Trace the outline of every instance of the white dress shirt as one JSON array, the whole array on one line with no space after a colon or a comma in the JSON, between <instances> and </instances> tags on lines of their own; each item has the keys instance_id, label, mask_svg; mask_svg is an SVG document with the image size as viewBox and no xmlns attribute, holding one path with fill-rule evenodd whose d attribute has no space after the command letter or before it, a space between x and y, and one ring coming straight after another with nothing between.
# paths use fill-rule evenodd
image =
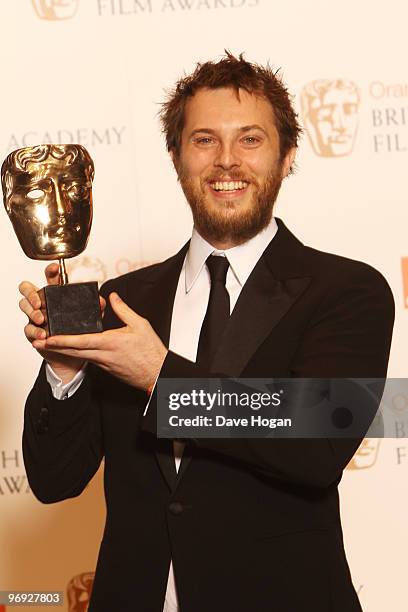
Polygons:
<instances>
[{"instance_id":1,"label":"white dress shirt","mask_svg":"<svg viewBox=\"0 0 408 612\"><path fill-rule=\"evenodd\" d=\"M277 232L277 223L273 217L269 225L252 239L243 244L224 251L218 251L198 234L194 228L189 248L180 275L172 312L169 349L190 361L195 362L201 328L207 308L211 284L210 275L205 263L209 255L213 254L227 257L230 265L227 273L226 286L230 299L230 313L232 312L244 285L262 254ZM54 395L58 399L69 397L78 389L85 375L85 365L70 383L64 385L47 364L46 374ZM173 566L171 561L163 612L179 612ZM178 472L184 445L179 442L174 442L174 449L176 468Z\"/></svg>"}]
</instances>

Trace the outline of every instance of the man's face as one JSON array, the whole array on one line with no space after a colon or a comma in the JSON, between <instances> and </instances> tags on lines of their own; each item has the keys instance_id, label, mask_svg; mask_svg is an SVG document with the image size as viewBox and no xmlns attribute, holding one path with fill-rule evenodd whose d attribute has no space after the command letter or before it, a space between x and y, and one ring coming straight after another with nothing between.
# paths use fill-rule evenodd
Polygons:
<instances>
[{"instance_id":1,"label":"man's face","mask_svg":"<svg viewBox=\"0 0 408 612\"><path fill-rule=\"evenodd\" d=\"M318 143L319 153L324 156L340 156L349 154L352 150L357 129L358 117L358 98L357 94L342 89L334 88L325 93L321 102L316 98L312 103L312 107L310 111L310 116L315 129Z\"/></svg>"},{"instance_id":2,"label":"man's face","mask_svg":"<svg viewBox=\"0 0 408 612\"><path fill-rule=\"evenodd\" d=\"M270 221L273 204L278 194L283 177L287 175L294 157L294 149L280 163L279 136L275 125L272 107L266 99L240 90L239 99L232 88L206 89L198 91L187 103L179 157L173 153L173 159L183 190L192 210L195 225L199 233L215 246L224 245L232 246L246 241L263 229Z\"/></svg>"},{"instance_id":3,"label":"man's face","mask_svg":"<svg viewBox=\"0 0 408 612\"><path fill-rule=\"evenodd\" d=\"M88 164L78 160L69 165L66 159L59 160L49 156L47 160L40 162L28 162L25 172L17 171L13 177L13 188L6 204L7 210L21 245L26 255L34 259L45 260L55 259L59 257L72 257L82 252L85 248L89 234L92 218L91 171Z\"/></svg>"}]
</instances>

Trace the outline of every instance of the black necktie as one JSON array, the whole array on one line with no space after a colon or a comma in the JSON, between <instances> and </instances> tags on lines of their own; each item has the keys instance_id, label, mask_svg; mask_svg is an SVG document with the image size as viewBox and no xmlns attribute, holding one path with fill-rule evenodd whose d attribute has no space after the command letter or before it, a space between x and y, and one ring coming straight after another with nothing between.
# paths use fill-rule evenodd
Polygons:
<instances>
[{"instance_id":1,"label":"black necktie","mask_svg":"<svg viewBox=\"0 0 408 612\"><path fill-rule=\"evenodd\" d=\"M207 259L206 264L210 274L211 280L211 286L208 304L204 320L201 329L198 346L196 362L203 367L208 368L219 344L230 315L230 304L229 295L225 286L226 279L229 263L227 257L211 255Z\"/></svg>"}]
</instances>

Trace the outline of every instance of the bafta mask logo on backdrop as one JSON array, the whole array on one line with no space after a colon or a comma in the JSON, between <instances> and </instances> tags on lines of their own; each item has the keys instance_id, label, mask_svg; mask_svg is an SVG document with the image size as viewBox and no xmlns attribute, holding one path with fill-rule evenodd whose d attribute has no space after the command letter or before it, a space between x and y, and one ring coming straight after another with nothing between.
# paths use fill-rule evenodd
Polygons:
<instances>
[{"instance_id":1,"label":"bafta mask logo on backdrop","mask_svg":"<svg viewBox=\"0 0 408 612\"><path fill-rule=\"evenodd\" d=\"M125 274L129 272L137 270L157 263L159 263L155 260L148 260L144 261L140 260L133 261L126 257L123 257L116 261L115 268L116 273L119 275Z\"/></svg>"},{"instance_id":2,"label":"bafta mask logo on backdrop","mask_svg":"<svg viewBox=\"0 0 408 612\"><path fill-rule=\"evenodd\" d=\"M67 262L67 269L70 280L70 282L79 282L96 281L100 284L104 282L107 278L107 270L106 266L99 258L86 256L83 256Z\"/></svg>"},{"instance_id":3,"label":"bafta mask logo on backdrop","mask_svg":"<svg viewBox=\"0 0 408 612\"><path fill-rule=\"evenodd\" d=\"M392 397L390 409L395 417L397 417L400 421L403 427L403 422L406 418L408 413L408 396L404 393L397 393Z\"/></svg>"},{"instance_id":4,"label":"bafta mask logo on backdrop","mask_svg":"<svg viewBox=\"0 0 408 612\"><path fill-rule=\"evenodd\" d=\"M32 0L33 5L38 16L42 19L54 21L55 20L71 19L75 14L78 8L79 0Z\"/></svg>"},{"instance_id":5,"label":"bafta mask logo on backdrop","mask_svg":"<svg viewBox=\"0 0 408 612\"><path fill-rule=\"evenodd\" d=\"M67 586L68 612L87 612L94 579L94 572L86 572L88 573L83 573L76 576L71 579Z\"/></svg>"},{"instance_id":6,"label":"bafta mask logo on backdrop","mask_svg":"<svg viewBox=\"0 0 408 612\"><path fill-rule=\"evenodd\" d=\"M310 82L303 89L301 95L301 105L304 125L314 152L318 155L324 157L334 157L347 156L353 151L358 127L358 115L360 100L359 90L354 82L346 80L333 80L323 79Z\"/></svg>"},{"instance_id":7,"label":"bafta mask logo on backdrop","mask_svg":"<svg viewBox=\"0 0 408 612\"><path fill-rule=\"evenodd\" d=\"M351 470L358 470L370 468L374 466L377 460L381 440L377 438L365 438L349 463L346 469Z\"/></svg>"}]
</instances>

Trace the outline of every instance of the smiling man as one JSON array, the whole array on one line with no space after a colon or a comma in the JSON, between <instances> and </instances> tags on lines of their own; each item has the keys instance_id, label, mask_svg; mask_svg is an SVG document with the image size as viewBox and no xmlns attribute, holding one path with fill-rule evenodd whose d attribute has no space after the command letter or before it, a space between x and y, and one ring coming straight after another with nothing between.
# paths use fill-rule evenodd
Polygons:
<instances>
[{"instance_id":1,"label":"smiling man","mask_svg":"<svg viewBox=\"0 0 408 612\"><path fill-rule=\"evenodd\" d=\"M218 248L224 249L233 247L248 241L269 225L272 214L272 209L280 188L282 180L288 173L295 156L295 145L281 153L279 137L270 102L243 89L222 88L216 89L202 88L187 102L185 111L186 119L179 150L169 144L174 163L187 200L192 208L195 228L202 237ZM293 115L293 138L295 143L299 128Z\"/></svg>"},{"instance_id":2,"label":"smiling man","mask_svg":"<svg viewBox=\"0 0 408 612\"><path fill-rule=\"evenodd\" d=\"M169 260L107 282L102 288L105 332L99 334L45 338L37 288L27 281L20 284L22 310L29 316L25 335L45 360L27 403L23 444L26 467L32 490L45 504L80 495L105 457L106 522L89 610L93 612L210 612L358 612L362 610L353 587L343 547L337 487L344 468L360 444L360 439L209 439L171 441L156 438L156 378L223 376L253 378L300 378L385 377L393 322L393 299L383 276L367 265L305 247L272 212L282 181L292 170L300 129L287 90L272 70L228 54L219 61L198 65L194 73L180 80L162 108L162 121L168 149L195 221L191 240ZM49 283L57 282L57 265L45 269Z\"/></svg>"}]
</instances>

